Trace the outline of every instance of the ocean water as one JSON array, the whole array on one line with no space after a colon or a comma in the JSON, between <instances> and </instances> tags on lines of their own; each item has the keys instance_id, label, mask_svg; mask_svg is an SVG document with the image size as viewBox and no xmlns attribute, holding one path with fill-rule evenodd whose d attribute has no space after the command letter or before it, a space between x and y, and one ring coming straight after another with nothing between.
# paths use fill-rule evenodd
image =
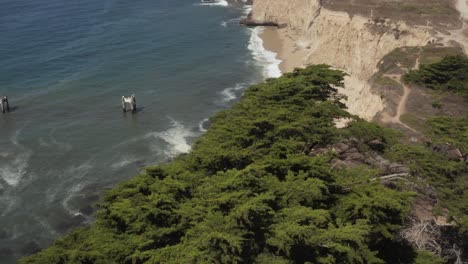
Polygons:
<instances>
[{"instance_id":1,"label":"ocean water","mask_svg":"<svg viewBox=\"0 0 468 264\"><path fill-rule=\"evenodd\" d=\"M8 96L13 111L7 114L0 114L0 263L14 263L19 257L30 254L48 245L56 238L72 229L92 222L92 205L99 200L104 190L137 174L145 166L164 162L178 154L190 151L190 146L209 126L208 118L218 111L230 106L249 85L280 74L275 54L264 50L258 34L261 29L249 29L238 25L239 19L249 12L249 7L232 5L222 0L214 4L203 4L190 0L144 0L132 1L110 0L97 1L27 0L1 0L0 5L0 95ZM121 96L136 95L138 110L135 114L121 112Z\"/></svg>"}]
</instances>

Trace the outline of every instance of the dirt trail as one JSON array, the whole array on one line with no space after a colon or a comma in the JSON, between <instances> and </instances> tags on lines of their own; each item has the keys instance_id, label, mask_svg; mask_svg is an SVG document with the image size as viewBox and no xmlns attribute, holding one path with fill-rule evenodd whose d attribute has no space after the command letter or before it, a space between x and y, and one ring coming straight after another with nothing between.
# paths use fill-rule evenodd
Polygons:
<instances>
[{"instance_id":1,"label":"dirt trail","mask_svg":"<svg viewBox=\"0 0 468 264\"><path fill-rule=\"evenodd\" d=\"M382 121L385 122L395 123L399 124L412 131L417 133L418 131L410 127L401 121L400 119L403 114L406 113L406 106L409 96L411 92L411 88L407 85L401 80L402 76L401 74L386 74L383 76L385 76L394 80L398 82L403 87L404 91L404 92L398 104L395 116L388 116L384 117ZM420 64L420 60L419 56L416 60L415 67L414 65L413 69L418 69Z\"/></svg>"},{"instance_id":2,"label":"dirt trail","mask_svg":"<svg viewBox=\"0 0 468 264\"><path fill-rule=\"evenodd\" d=\"M451 40L455 40L463 46L465 53L468 53L468 31L468 12L468 0L457 0L456 8L460 12L460 16L463 21L463 25L461 29L457 30L450 31L451 35L445 38L445 41L448 42ZM404 93L399 102L395 116L391 117L386 117L385 120L387 122L397 123L402 125L407 128L415 132L418 132L405 124L400 120L401 116L406 112L406 106L411 89L410 87L401 81L402 75L398 74L386 74L386 76L396 81L401 84L404 89ZM420 64L420 58L418 57L414 66L413 69L418 69Z\"/></svg>"},{"instance_id":3,"label":"dirt trail","mask_svg":"<svg viewBox=\"0 0 468 264\"><path fill-rule=\"evenodd\" d=\"M400 119L401 115L405 113L406 111L406 104L408 100L408 97L411 92L411 90L406 84L402 83L404 89L404 93L401 99L397 108L397 112L394 118L396 121L403 124Z\"/></svg>"},{"instance_id":4,"label":"dirt trail","mask_svg":"<svg viewBox=\"0 0 468 264\"><path fill-rule=\"evenodd\" d=\"M443 38L445 46L450 46L448 42L455 41L462 45L462 47L465 53L468 54L468 0L457 0L456 7L460 13L460 17L463 21L463 25L461 29L455 30L451 30L449 36L443 35L438 35ZM418 133L419 132L405 124L401 121L401 117L406 111L406 107L409 96L411 92L411 88L402 81L402 74L385 74L385 76L394 80L398 82L403 88L403 94L401 97L396 110L396 114L393 116L385 115L382 119L383 122L393 123L398 124L414 132ZM420 64L420 58L418 57L415 65L412 69L418 69Z\"/></svg>"},{"instance_id":5,"label":"dirt trail","mask_svg":"<svg viewBox=\"0 0 468 264\"><path fill-rule=\"evenodd\" d=\"M395 123L400 125L414 132L418 132L417 131L407 125L400 120L401 116L406 112L406 105L411 91L410 87L405 84L401 81L401 77L403 77L399 74L386 74L383 76L385 76L394 80L401 84L404 90L404 92L399 102L396 111L396 115L392 116L387 115L382 118L382 121L386 123Z\"/></svg>"}]
</instances>

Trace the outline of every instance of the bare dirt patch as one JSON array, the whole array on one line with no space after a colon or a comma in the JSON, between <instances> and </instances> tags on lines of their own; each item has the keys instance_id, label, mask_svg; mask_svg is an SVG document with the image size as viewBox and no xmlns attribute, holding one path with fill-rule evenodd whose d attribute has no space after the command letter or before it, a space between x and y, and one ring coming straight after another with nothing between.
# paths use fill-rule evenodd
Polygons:
<instances>
[{"instance_id":1,"label":"bare dirt patch","mask_svg":"<svg viewBox=\"0 0 468 264\"><path fill-rule=\"evenodd\" d=\"M347 12L350 16L359 15L368 17L383 18L388 18L394 20L401 20L410 25L430 26L440 29L453 29L460 28L462 24L459 18L460 14L456 9L452 1L444 0L329 0L324 3L323 7L331 10Z\"/></svg>"}]
</instances>

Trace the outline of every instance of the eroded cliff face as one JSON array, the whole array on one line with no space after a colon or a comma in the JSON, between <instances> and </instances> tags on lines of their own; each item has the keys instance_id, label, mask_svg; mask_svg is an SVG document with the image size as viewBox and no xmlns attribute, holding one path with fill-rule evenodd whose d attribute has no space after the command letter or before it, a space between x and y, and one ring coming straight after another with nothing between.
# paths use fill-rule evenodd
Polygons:
<instances>
[{"instance_id":1,"label":"eroded cliff face","mask_svg":"<svg viewBox=\"0 0 468 264\"><path fill-rule=\"evenodd\" d=\"M289 64L285 70L291 70L295 67L299 67L309 64L325 63L343 70L349 74L345 81L345 89L341 92L348 96L347 105L350 112L368 120L372 119L375 115L384 109L384 99L379 95L373 92L369 83L370 78L378 71L377 66L380 60L387 54L396 48L406 46L423 46L433 40L432 31L429 27L410 26L402 21L355 15L339 11L333 11L323 7L320 0L254 0L251 19L258 21L270 21L279 24L287 24L286 28L280 29L284 41L290 42L291 49L291 56L298 58L295 63Z\"/></svg>"}]
</instances>

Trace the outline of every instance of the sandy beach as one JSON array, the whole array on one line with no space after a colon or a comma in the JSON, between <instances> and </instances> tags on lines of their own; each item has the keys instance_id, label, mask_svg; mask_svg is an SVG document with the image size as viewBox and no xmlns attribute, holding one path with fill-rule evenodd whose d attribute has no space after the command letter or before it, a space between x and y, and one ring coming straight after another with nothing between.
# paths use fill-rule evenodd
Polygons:
<instances>
[{"instance_id":1,"label":"sandy beach","mask_svg":"<svg viewBox=\"0 0 468 264\"><path fill-rule=\"evenodd\" d=\"M264 47L266 49L274 52L277 54L277 58L281 60L280 69L283 73L292 71L295 67L301 67L305 66L304 60L307 56L305 50L302 50L294 44L294 41L287 41L291 38L284 29L279 29L271 27L265 27L263 31L260 35L263 41Z\"/></svg>"}]
</instances>

